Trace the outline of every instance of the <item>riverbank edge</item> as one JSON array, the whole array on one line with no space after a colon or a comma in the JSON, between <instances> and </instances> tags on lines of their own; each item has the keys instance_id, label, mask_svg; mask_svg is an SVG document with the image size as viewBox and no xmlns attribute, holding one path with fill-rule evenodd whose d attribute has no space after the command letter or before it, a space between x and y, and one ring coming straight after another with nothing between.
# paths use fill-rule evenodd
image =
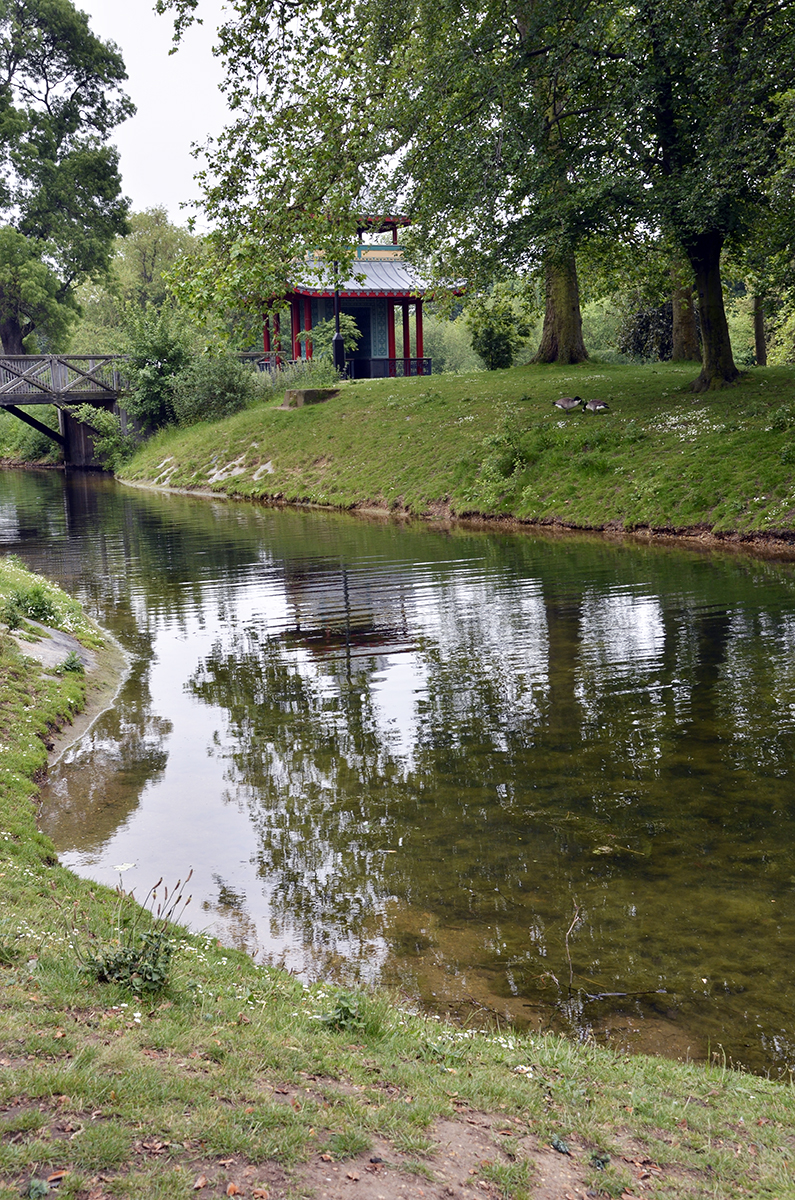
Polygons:
<instances>
[{"instance_id":1,"label":"riverbank edge","mask_svg":"<svg viewBox=\"0 0 795 1200\"><path fill-rule=\"evenodd\" d=\"M615 521L601 526L580 525L551 519L526 519L510 516L477 512L455 513L443 499L420 513L394 507L389 508L376 502L356 500L346 505L329 505L311 501L289 500L277 495L252 496L231 491L169 487L150 482L131 480L119 474L115 481L123 486L144 491L220 501L241 502L269 508L348 513L366 518L400 522L420 521L430 526L453 527L490 532L513 532L538 533L554 536L580 535L597 537L614 542L627 542L746 554L775 561L795 561L795 529L749 533L738 531L715 531L699 525L675 529L651 526L626 529Z\"/></svg>"},{"instance_id":2,"label":"riverbank edge","mask_svg":"<svg viewBox=\"0 0 795 1200\"><path fill-rule=\"evenodd\" d=\"M321 1192L331 1200L352 1194L372 1200L390 1187L434 1198L467 1193L544 1200L568 1194L668 1197L791 1194L790 1162L795 1154L795 1095L793 1088L727 1068L724 1060L702 1066L640 1056L632 1058L551 1035L476 1032L408 1012L384 992L346 994L328 983L307 988L283 970L263 967L205 935L184 935L185 949L166 992L148 1000L81 974L63 930L83 925L95 940L113 936L109 892L61 867L53 855L41 855L40 835L29 848L0 841L0 901L21 922L14 937L6 919L0 929L0 1065L0 1198L26 1194L32 1179L57 1175L61 1196L107 1200L107 1186L114 1196L295 1196ZM83 708L86 721L107 708L108 689ZM31 825L37 779L30 774Z\"/></svg>"}]
</instances>

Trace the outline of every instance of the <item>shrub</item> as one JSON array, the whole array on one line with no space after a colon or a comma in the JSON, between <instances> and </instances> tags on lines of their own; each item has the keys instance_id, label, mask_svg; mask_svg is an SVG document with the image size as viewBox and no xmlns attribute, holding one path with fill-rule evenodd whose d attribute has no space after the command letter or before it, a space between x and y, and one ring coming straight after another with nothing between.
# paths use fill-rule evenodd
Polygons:
<instances>
[{"instance_id":1,"label":"shrub","mask_svg":"<svg viewBox=\"0 0 795 1200\"><path fill-rule=\"evenodd\" d=\"M72 414L77 421L87 424L93 431L92 441L95 455L103 467L110 471L116 471L131 457L137 447L137 439L124 431L119 417L110 411L88 404L83 404L73 409Z\"/></svg>"},{"instance_id":2,"label":"shrub","mask_svg":"<svg viewBox=\"0 0 795 1200\"><path fill-rule=\"evenodd\" d=\"M257 383L252 369L230 354L205 354L187 363L174 378L172 386L172 407L179 424L185 426L204 420L217 420L235 413L248 406L258 395Z\"/></svg>"},{"instance_id":3,"label":"shrub","mask_svg":"<svg viewBox=\"0 0 795 1200\"><path fill-rule=\"evenodd\" d=\"M472 347L483 360L488 370L508 368L513 364L517 351L530 331L526 316L516 310L518 301L508 293L496 291L487 297L479 297L469 305L466 319L471 333Z\"/></svg>"},{"instance_id":4,"label":"shrub","mask_svg":"<svg viewBox=\"0 0 795 1200\"><path fill-rule=\"evenodd\" d=\"M255 386L260 396L266 400L282 396L287 389L298 388L310 388L333 387L340 385L340 376L329 359L313 357L273 371L265 371L255 375Z\"/></svg>"},{"instance_id":5,"label":"shrub","mask_svg":"<svg viewBox=\"0 0 795 1200\"><path fill-rule=\"evenodd\" d=\"M146 428L157 429L174 421L173 387L176 377L188 363L191 354L186 331L172 311L164 308L158 311L149 309L134 313L128 320L126 331L130 393L124 400L124 408Z\"/></svg>"},{"instance_id":6,"label":"shrub","mask_svg":"<svg viewBox=\"0 0 795 1200\"><path fill-rule=\"evenodd\" d=\"M16 608L19 612L32 619L47 624L54 624L58 619L56 608L51 598L47 595L44 585L39 582L34 582L25 587L16 589L6 602L6 608L10 605Z\"/></svg>"}]
</instances>

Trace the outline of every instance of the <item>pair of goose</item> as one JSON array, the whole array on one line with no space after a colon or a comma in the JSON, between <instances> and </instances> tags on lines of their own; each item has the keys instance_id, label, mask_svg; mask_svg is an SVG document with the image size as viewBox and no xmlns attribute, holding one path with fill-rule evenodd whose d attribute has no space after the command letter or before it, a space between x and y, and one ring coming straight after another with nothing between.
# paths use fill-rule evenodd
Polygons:
<instances>
[{"instance_id":1,"label":"pair of goose","mask_svg":"<svg viewBox=\"0 0 795 1200\"><path fill-rule=\"evenodd\" d=\"M582 400L578 395L574 397L563 397L553 401L554 406L568 413L578 409L595 413L605 412L609 411L609 407L605 402L594 399L587 401Z\"/></svg>"}]
</instances>

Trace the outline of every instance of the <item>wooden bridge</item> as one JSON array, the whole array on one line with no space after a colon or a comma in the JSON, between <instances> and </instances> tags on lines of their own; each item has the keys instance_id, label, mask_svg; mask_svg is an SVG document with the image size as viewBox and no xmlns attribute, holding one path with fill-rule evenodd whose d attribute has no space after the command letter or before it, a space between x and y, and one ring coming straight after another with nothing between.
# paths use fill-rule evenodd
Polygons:
<instances>
[{"instance_id":1,"label":"wooden bridge","mask_svg":"<svg viewBox=\"0 0 795 1200\"><path fill-rule=\"evenodd\" d=\"M118 412L118 402L125 385L121 370L123 358L117 355L33 355L11 356L0 355L0 407L62 446L65 464L76 466L96 466L89 427L76 421L69 411L70 407L85 403ZM58 409L59 427L56 431L26 412L25 407L43 404L54 405Z\"/></svg>"}]
</instances>

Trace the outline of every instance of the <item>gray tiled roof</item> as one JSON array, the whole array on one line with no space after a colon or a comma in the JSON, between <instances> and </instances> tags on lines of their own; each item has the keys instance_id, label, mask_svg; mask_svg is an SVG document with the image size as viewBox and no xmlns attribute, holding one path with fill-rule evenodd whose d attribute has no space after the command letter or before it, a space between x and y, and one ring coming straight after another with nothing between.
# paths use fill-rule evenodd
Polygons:
<instances>
[{"instance_id":1,"label":"gray tiled roof","mask_svg":"<svg viewBox=\"0 0 795 1200\"><path fill-rule=\"evenodd\" d=\"M353 277L339 281L340 296L383 296L409 298L422 294L427 290L427 286L408 265L397 259L365 260L354 262L353 274L364 277L362 283ZM334 296L333 286L311 279L305 282L294 282L293 289L296 294L315 296Z\"/></svg>"}]
</instances>

